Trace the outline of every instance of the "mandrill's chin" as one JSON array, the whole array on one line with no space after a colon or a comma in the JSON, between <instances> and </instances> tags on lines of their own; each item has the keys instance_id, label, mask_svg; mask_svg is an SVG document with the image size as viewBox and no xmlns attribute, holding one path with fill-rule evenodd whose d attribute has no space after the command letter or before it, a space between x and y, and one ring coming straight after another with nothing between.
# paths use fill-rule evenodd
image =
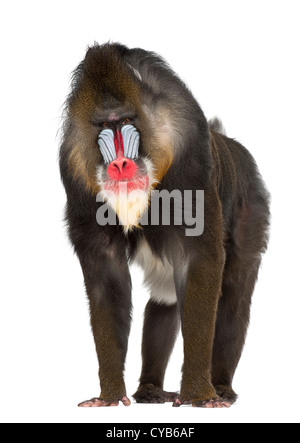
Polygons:
<instances>
[{"instance_id":1,"label":"mandrill's chin","mask_svg":"<svg viewBox=\"0 0 300 443\"><path fill-rule=\"evenodd\" d=\"M151 194L151 191L156 183L153 174L152 162L147 159L144 161L146 168L146 173L141 175L137 174L130 179L124 180L114 180L108 176L103 166L99 166L98 171L98 180L101 190L100 192L103 200L107 202L117 215L120 223L123 227L126 233L134 228L139 226L141 216L144 214L148 207Z\"/></svg>"},{"instance_id":2,"label":"mandrill's chin","mask_svg":"<svg viewBox=\"0 0 300 443\"><path fill-rule=\"evenodd\" d=\"M125 192L115 193L111 191L106 191L105 189L101 192L102 196L116 213L118 216L120 224L122 225L126 233L134 228L139 226L140 218L147 209L149 204L150 193L141 190L137 190L129 192Z\"/></svg>"}]
</instances>

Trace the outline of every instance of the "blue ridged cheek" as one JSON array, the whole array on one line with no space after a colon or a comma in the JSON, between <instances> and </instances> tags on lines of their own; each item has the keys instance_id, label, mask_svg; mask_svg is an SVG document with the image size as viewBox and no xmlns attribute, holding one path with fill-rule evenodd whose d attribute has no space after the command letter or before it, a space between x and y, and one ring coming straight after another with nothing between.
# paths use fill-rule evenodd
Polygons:
<instances>
[{"instance_id":1,"label":"blue ridged cheek","mask_svg":"<svg viewBox=\"0 0 300 443\"><path fill-rule=\"evenodd\" d=\"M124 157L134 160L138 158L139 145L140 141L140 137L139 133L136 128L132 125L124 125L121 130L121 134L123 139L124 151ZM98 141L99 147L105 163L108 164L117 158L115 147L114 138L114 134L113 130L109 129L105 129L99 134Z\"/></svg>"},{"instance_id":2,"label":"blue ridged cheek","mask_svg":"<svg viewBox=\"0 0 300 443\"><path fill-rule=\"evenodd\" d=\"M99 135L98 142L100 149L102 155L105 163L108 164L110 163L117 158L114 141L114 134L112 130L110 129L104 129Z\"/></svg>"},{"instance_id":3,"label":"blue ridged cheek","mask_svg":"<svg viewBox=\"0 0 300 443\"><path fill-rule=\"evenodd\" d=\"M138 157L139 145L140 141L140 137L139 133L135 127L131 125L126 125L122 127L121 132L123 138L124 150L124 155L126 158L133 159L137 159Z\"/></svg>"}]
</instances>

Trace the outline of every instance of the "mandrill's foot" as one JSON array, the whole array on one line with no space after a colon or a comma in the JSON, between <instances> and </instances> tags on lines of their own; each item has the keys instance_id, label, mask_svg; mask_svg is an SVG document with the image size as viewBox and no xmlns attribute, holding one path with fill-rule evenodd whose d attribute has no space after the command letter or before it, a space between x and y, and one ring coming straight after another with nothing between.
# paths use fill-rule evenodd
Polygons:
<instances>
[{"instance_id":1,"label":"mandrill's foot","mask_svg":"<svg viewBox=\"0 0 300 443\"><path fill-rule=\"evenodd\" d=\"M137 392L133 396L137 403L157 403L161 404L167 402L174 402L177 397L178 397L178 393L167 392L162 389L157 387L152 384L147 384L139 387Z\"/></svg>"},{"instance_id":2,"label":"mandrill's foot","mask_svg":"<svg viewBox=\"0 0 300 443\"><path fill-rule=\"evenodd\" d=\"M124 396L121 400L108 401L100 398L94 398L90 400L85 401L79 404L78 407L85 407L83 408L92 407L103 407L114 406L118 406L120 401L126 406L130 406L131 403L128 397Z\"/></svg>"},{"instance_id":3,"label":"mandrill's foot","mask_svg":"<svg viewBox=\"0 0 300 443\"><path fill-rule=\"evenodd\" d=\"M193 407L210 408L229 408L231 405L231 403L222 399L218 397L211 399L202 401L195 400L191 401L187 400L183 400L179 397L173 402L173 407L180 407L181 405L185 405L192 404Z\"/></svg>"},{"instance_id":4,"label":"mandrill's foot","mask_svg":"<svg viewBox=\"0 0 300 443\"><path fill-rule=\"evenodd\" d=\"M216 391L218 396L224 401L229 402L231 405L235 403L238 397L236 393L231 389L233 388L223 385L216 385L215 388Z\"/></svg>"}]
</instances>

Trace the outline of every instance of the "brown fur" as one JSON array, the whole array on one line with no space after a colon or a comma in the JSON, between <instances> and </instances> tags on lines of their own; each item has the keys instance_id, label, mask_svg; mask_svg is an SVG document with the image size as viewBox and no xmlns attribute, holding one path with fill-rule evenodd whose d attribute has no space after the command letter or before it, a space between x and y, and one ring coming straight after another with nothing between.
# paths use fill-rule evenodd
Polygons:
<instances>
[{"instance_id":1,"label":"brown fur","mask_svg":"<svg viewBox=\"0 0 300 443\"><path fill-rule=\"evenodd\" d=\"M240 144L222 134L222 125L217 121L208 124L200 107L187 88L162 59L156 55L139 49L130 50L122 45L107 44L90 48L84 60L75 72L71 93L67 101L63 139L60 154L60 168L68 199L66 211L70 238L81 263L90 305L91 323L99 362L101 391L100 398L85 402L84 406L117 404L120 400L128 406L123 374L131 319L131 283L128 263L136 258L144 246L150 263L169 264L169 273L165 281L160 281L161 276L157 266L152 267L146 282L158 292L161 288L160 303L153 297L146 307L142 349L143 365L139 388L134 396L137 402L159 403L174 400L174 405L189 404L201 407L227 407L238 398L232 387L233 377L242 352L250 316L251 299L257 277L262 254L266 249L268 240L269 210L268 194L251 154ZM190 237L186 235L186 226L151 224L126 231L120 226L99 226L96 221L97 205L95 195L100 189L96 176L97 168L104 173L101 183L105 183L107 168L99 151L98 137L107 119L115 120L114 129L123 122L124 117L129 119L140 134L139 157L135 165L144 172L146 159L152 161L155 179L152 185L161 190L193 191L192 204L196 208L196 190L205 190L205 227L202 236ZM181 390L179 397L163 390L164 375L178 329L180 317L184 342L184 359Z\"/></svg>"},{"instance_id":2,"label":"brown fur","mask_svg":"<svg viewBox=\"0 0 300 443\"><path fill-rule=\"evenodd\" d=\"M205 206L206 228L204 241L215 245L208 251L202 251L191 266L188 277L184 303L183 320L184 353L186 357L184 362L181 392L181 398L184 402L188 401L193 403L217 396L211 381L211 365L214 333L218 304L221 293L221 288L225 254L223 246L223 237L221 207L218 197L212 194L206 195Z\"/></svg>"}]
</instances>

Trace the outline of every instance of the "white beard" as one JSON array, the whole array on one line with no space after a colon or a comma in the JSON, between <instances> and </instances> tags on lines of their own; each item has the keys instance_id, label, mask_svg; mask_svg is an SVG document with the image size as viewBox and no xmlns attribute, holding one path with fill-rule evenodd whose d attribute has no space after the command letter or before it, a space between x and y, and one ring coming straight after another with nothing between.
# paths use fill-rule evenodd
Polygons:
<instances>
[{"instance_id":1,"label":"white beard","mask_svg":"<svg viewBox=\"0 0 300 443\"><path fill-rule=\"evenodd\" d=\"M100 194L103 200L106 201L118 216L120 224L122 225L125 232L126 233L134 228L139 226L140 219L149 206L149 200L151 196L151 191L154 184L156 183L154 178L152 162L148 159L144 159L145 164L146 166L149 183L147 190L138 189L127 192L127 182L120 182L117 191L114 191L107 189L105 181L103 179L103 166L99 167L97 172L98 182L101 188Z\"/></svg>"}]
</instances>

